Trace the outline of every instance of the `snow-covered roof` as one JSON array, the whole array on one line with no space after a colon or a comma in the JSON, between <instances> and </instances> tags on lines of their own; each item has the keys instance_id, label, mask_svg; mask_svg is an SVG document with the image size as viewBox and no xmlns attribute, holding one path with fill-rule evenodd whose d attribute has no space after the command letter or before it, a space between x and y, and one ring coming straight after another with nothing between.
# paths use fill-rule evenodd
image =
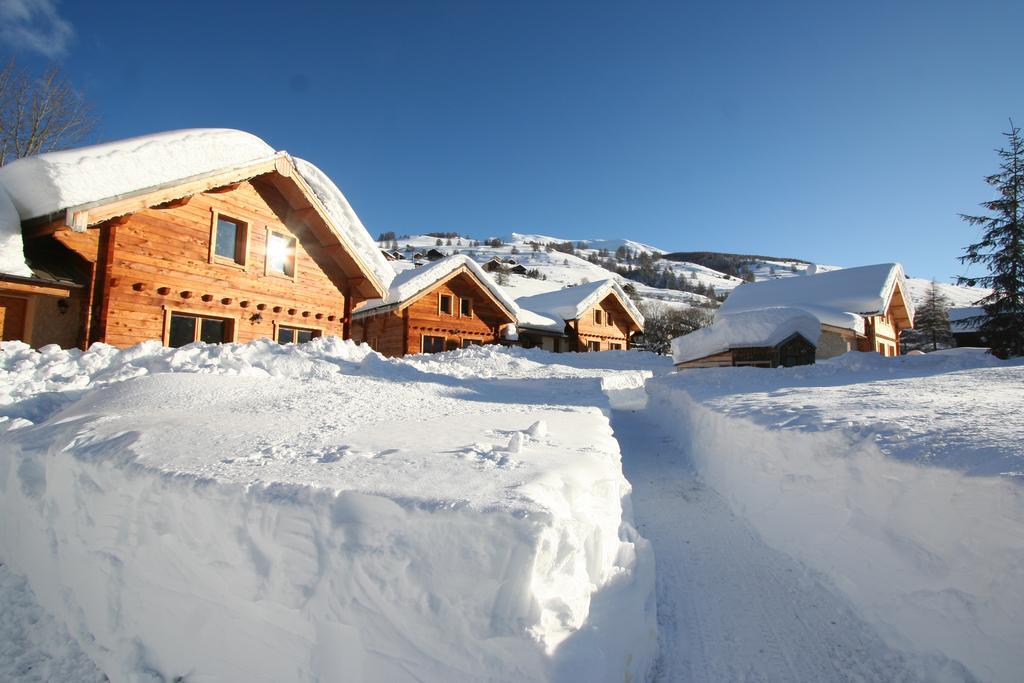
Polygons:
<instances>
[{"instance_id":1,"label":"snow-covered roof","mask_svg":"<svg viewBox=\"0 0 1024 683\"><path fill-rule=\"evenodd\" d=\"M392 272L379 249L337 186L313 164L276 151L257 136L241 131L228 129L187 129L160 133L68 150L47 153L18 160L0 168L0 182L16 212L12 214L0 197L0 246L4 246L4 256L0 256L0 273L21 270L8 251L20 253L20 222L54 214L70 208L110 201L159 187L208 176L216 172L240 169L279 158L289 160L323 206L333 226L353 246L361 260L385 289L391 284Z\"/></svg>"},{"instance_id":2,"label":"snow-covered roof","mask_svg":"<svg viewBox=\"0 0 1024 683\"><path fill-rule=\"evenodd\" d=\"M341 191L331 179L312 163L299 158L293 158L294 165L299 174L324 206L332 223L343 233L358 251L364 262L371 270L384 288L388 288L392 282L394 271L381 253L378 246L364 226Z\"/></svg>"},{"instance_id":3,"label":"snow-covered roof","mask_svg":"<svg viewBox=\"0 0 1024 683\"><path fill-rule=\"evenodd\" d=\"M275 158L276 151L258 137L241 131L228 129L187 129L171 131L67 150L42 154L17 160L0 168L0 184L6 188L23 220L46 216L63 210L223 169L242 167Z\"/></svg>"},{"instance_id":4,"label":"snow-covered roof","mask_svg":"<svg viewBox=\"0 0 1024 683\"><path fill-rule=\"evenodd\" d=\"M606 279L572 287L568 287L550 292L518 298L516 303L529 314L520 318L520 324L525 327L549 327L553 323L561 330L564 326L564 321L575 320L584 315L586 311L611 293L615 293L628 313L641 328L645 322L643 316L631 300L614 280ZM531 324L531 317L538 324Z\"/></svg>"},{"instance_id":5,"label":"snow-covered roof","mask_svg":"<svg viewBox=\"0 0 1024 683\"><path fill-rule=\"evenodd\" d=\"M674 364L678 364L703 358L737 348L752 348L773 347L795 334L800 334L816 346L821 330L821 323L818 318L806 310L786 307L771 307L721 316L710 326L672 340L671 347Z\"/></svg>"},{"instance_id":6,"label":"snow-covered roof","mask_svg":"<svg viewBox=\"0 0 1024 683\"><path fill-rule=\"evenodd\" d=\"M440 281L461 268L466 268L514 318L519 318L520 308L508 295L474 260L465 255L457 254L432 262L428 265L403 270L395 276L385 297L370 300L356 312L356 316L370 313L384 307L401 306L409 303L423 293L431 289ZM393 264L385 263L394 274Z\"/></svg>"},{"instance_id":7,"label":"snow-covered roof","mask_svg":"<svg viewBox=\"0 0 1024 683\"><path fill-rule=\"evenodd\" d=\"M897 263L886 263L817 273L811 275L783 278L743 284L733 290L719 309L722 315L773 307L786 307L813 308L816 315L829 317L828 310L843 320L842 314L879 315L884 313L896 288L905 278L902 266ZM909 318L913 320L913 303L909 296L903 296ZM824 324L835 324L823 318Z\"/></svg>"},{"instance_id":8,"label":"snow-covered roof","mask_svg":"<svg viewBox=\"0 0 1024 683\"><path fill-rule=\"evenodd\" d=\"M25 261L23 247L20 216L16 208L8 195L0 185L0 274L12 275L23 277L31 277L32 273Z\"/></svg>"},{"instance_id":9,"label":"snow-covered roof","mask_svg":"<svg viewBox=\"0 0 1024 683\"><path fill-rule=\"evenodd\" d=\"M953 307L948 310L948 316L950 327L953 332L967 332L976 331L980 326L981 322L980 318L986 315L984 308L980 306L972 306L968 307Z\"/></svg>"}]
</instances>

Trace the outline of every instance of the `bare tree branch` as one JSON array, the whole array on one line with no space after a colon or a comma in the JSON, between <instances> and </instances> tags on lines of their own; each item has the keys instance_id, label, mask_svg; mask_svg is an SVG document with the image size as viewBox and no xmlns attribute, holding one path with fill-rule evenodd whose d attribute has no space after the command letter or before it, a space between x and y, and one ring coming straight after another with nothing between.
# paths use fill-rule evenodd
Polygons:
<instances>
[{"instance_id":1,"label":"bare tree branch","mask_svg":"<svg viewBox=\"0 0 1024 683\"><path fill-rule=\"evenodd\" d=\"M0 166L16 159L72 146L85 140L95 128L97 122L90 105L72 86L56 66L49 67L40 77L34 77L27 70L19 68L13 58L0 71Z\"/></svg>"}]
</instances>

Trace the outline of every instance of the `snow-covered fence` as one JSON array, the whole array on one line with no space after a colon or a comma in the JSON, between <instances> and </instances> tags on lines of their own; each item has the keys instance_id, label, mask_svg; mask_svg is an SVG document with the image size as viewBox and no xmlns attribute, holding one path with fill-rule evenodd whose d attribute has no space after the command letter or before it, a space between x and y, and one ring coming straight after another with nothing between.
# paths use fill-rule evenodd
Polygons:
<instances>
[{"instance_id":1,"label":"snow-covered fence","mask_svg":"<svg viewBox=\"0 0 1024 683\"><path fill-rule=\"evenodd\" d=\"M674 431L681 447L688 448L701 478L718 492L774 547L787 553L827 579L893 646L924 656L926 679L944 670L955 680L962 664L981 680L1016 682L1024 666L1024 529L1024 489L1003 478L966 476L955 471L900 461L884 455L873 441L838 431L805 432L767 428L747 419L727 416L698 404L673 377L649 381L650 408L667 430Z\"/></svg>"}]
</instances>

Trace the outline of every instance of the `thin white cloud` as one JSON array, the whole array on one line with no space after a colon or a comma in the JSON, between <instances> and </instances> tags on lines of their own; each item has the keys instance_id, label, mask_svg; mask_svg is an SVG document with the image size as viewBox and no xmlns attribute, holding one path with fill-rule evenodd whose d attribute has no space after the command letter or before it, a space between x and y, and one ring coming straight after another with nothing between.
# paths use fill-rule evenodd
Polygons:
<instances>
[{"instance_id":1,"label":"thin white cloud","mask_svg":"<svg viewBox=\"0 0 1024 683\"><path fill-rule=\"evenodd\" d=\"M0 44L16 49L32 50L50 58L55 58L64 55L74 34L73 26L58 14L55 0L0 0Z\"/></svg>"}]
</instances>

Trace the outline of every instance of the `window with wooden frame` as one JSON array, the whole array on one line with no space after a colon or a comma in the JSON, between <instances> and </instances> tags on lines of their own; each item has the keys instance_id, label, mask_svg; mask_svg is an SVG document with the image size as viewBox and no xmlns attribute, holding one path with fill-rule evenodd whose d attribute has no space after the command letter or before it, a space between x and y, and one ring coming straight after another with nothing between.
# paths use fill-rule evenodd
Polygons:
<instances>
[{"instance_id":1,"label":"window with wooden frame","mask_svg":"<svg viewBox=\"0 0 1024 683\"><path fill-rule=\"evenodd\" d=\"M173 311L167 311L165 325L164 341L167 347L178 348L194 342L200 341L211 344L232 342L234 338L235 320L230 318L222 318L197 314Z\"/></svg>"},{"instance_id":2,"label":"window with wooden frame","mask_svg":"<svg viewBox=\"0 0 1024 683\"><path fill-rule=\"evenodd\" d=\"M296 277L296 253L297 241L294 236L268 228L267 230L265 275L277 275L293 279Z\"/></svg>"},{"instance_id":3,"label":"window with wooden frame","mask_svg":"<svg viewBox=\"0 0 1024 683\"><path fill-rule=\"evenodd\" d=\"M453 310L452 294L439 294L439 301L438 306L439 314L451 315Z\"/></svg>"},{"instance_id":4,"label":"window with wooden frame","mask_svg":"<svg viewBox=\"0 0 1024 683\"><path fill-rule=\"evenodd\" d=\"M587 347L588 351L601 351L601 341L592 340L587 342Z\"/></svg>"},{"instance_id":5,"label":"window with wooden frame","mask_svg":"<svg viewBox=\"0 0 1024 683\"><path fill-rule=\"evenodd\" d=\"M424 335L422 338L422 342L421 349L423 353L437 353L445 351L445 337Z\"/></svg>"},{"instance_id":6,"label":"window with wooden frame","mask_svg":"<svg viewBox=\"0 0 1024 683\"><path fill-rule=\"evenodd\" d=\"M483 340L478 339L466 338L462 338L462 348L468 348L472 346L483 346Z\"/></svg>"},{"instance_id":7,"label":"window with wooden frame","mask_svg":"<svg viewBox=\"0 0 1024 683\"><path fill-rule=\"evenodd\" d=\"M241 267L245 267L248 255L249 233L248 223L241 220L224 215L212 209L209 262Z\"/></svg>"},{"instance_id":8,"label":"window with wooden frame","mask_svg":"<svg viewBox=\"0 0 1024 683\"><path fill-rule=\"evenodd\" d=\"M622 350L622 344L618 343L610 343L609 346L609 350Z\"/></svg>"},{"instance_id":9,"label":"window with wooden frame","mask_svg":"<svg viewBox=\"0 0 1024 683\"><path fill-rule=\"evenodd\" d=\"M468 298L460 298L460 313L462 317L473 317L473 309L472 300Z\"/></svg>"},{"instance_id":10,"label":"window with wooden frame","mask_svg":"<svg viewBox=\"0 0 1024 683\"><path fill-rule=\"evenodd\" d=\"M613 314L612 311L608 311L606 317L606 321L608 326L614 326L613 318Z\"/></svg>"},{"instance_id":11,"label":"window with wooden frame","mask_svg":"<svg viewBox=\"0 0 1024 683\"><path fill-rule=\"evenodd\" d=\"M282 325L278 325L276 331L276 341L281 344L285 344L292 343L299 344L308 342L315 338L321 336L321 330L294 327Z\"/></svg>"},{"instance_id":12,"label":"window with wooden frame","mask_svg":"<svg viewBox=\"0 0 1024 683\"><path fill-rule=\"evenodd\" d=\"M597 326L602 324L602 313L601 309L594 309L594 322Z\"/></svg>"}]
</instances>

